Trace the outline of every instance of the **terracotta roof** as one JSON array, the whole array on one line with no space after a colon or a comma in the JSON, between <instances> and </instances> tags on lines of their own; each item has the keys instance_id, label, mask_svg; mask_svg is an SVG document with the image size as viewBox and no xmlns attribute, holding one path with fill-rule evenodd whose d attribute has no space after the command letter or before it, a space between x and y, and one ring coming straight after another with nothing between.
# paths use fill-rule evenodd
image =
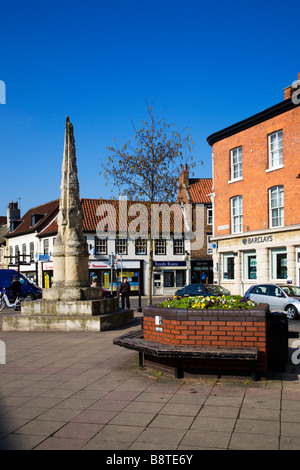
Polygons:
<instances>
[{"instance_id":1,"label":"terracotta roof","mask_svg":"<svg viewBox=\"0 0 300 470\"><path fill-rule=\"evenodd\" d=\"M114 214L116 214L116 232L118 232L120 221L126 231L130 222L137 218L138 214L136 210L133 211L133 215L126 219L126 215L133 204L140 204L147 208L148 214L148 227L150 227L151 219L151 203L138 201L127 201L127 212L121 213L122 219L119 220L120 216L119 209L120 209L119 200L99 199L81 199L83 215L83 233L95 233L99 222L104 219L108 222L114 223ZM59 199L58 199L33 208L32 208L20 219L20 223L14 231L9 233L6 237L10 238L30 233L37 232L39 237L43 237L51 235L56 235L58 230L57 222L57 218L59 207ZM102 211L101 215L97 215L97 209L106 204L114 207L115 212ZM170 218L166 219L166 225L165 230L172 232L174 219L172 212ZM33 227L31 224L31 215L37 214L42 217ZM184 229L184 222L182 216L182 232ZM160 213L160 231L162 218ZM175 203L167 203L170 207ZM160 205L164 203L154 203ZM136 231L139 231L138 226Z\"/></svg>"},{"instance_id":2,"label":"terracotta roof","mask_svg":"<svg viewBox=\"0 0 300 470\"><path fill-rule=\"evenodd\" d=\"M133 215L126 216L129 211L129 208L133 205L143 205L148 210L148 227L150 227L151 219L151 203L147 201L127 201L127 212L125 211L120 213L120 205L119 200L93 199L81 199L83 214L83 232L96 232L97 226L100 221L105 218L107 222L114 222L110 219L110 215L114 217L114 212L116 215L116 231L118 232L120 226L127 229L131 221L137 218L138 214L136 210L137 206L133 212ZM107 205L114 207L115 212L113 211L109 213L101 211L102 216L97 215L97 210L100 206ZM172 231L173 225L173 215L170 216L170 231ZM170 208L174 203L168 203ZM155 203L154 204L160 205L164 203ZM168 231L168 225L165 229ZM167 223L169 226L169 219Z\"/></svg>"},{"instance_id":3,"label":"terracotta roof","mask_svg":"<svg viewBox=\"0 0 300 470\"><path fill-rule=\"evenodd\" d=\"M40 232L51 220L58 213L59 203L59 199L52 201L30 209L18 222L20 222L16 229L13 231L8 233L7 238L9 238L29 233L36 232L34 231ZM40 216L37 222L33 227L31 224L31 216L35 214Z\"/></svg>"},{"instance_id":4,"label":"terracotta roof","mask_svg":"<svg viewBox=\"0 0 300 470\"><path fill-rule=\"evenodd\" d=\"M208 195L212 193L212 178L202 178L198 179L189 179L189 194L192 202L195 203L211 203L211 199Z\"/></svg>"},{"instance_id":5,"label":"terracotta roof","mask_svg":"<svg viewBox=\"0 0 300 470\"><path fill-rule=\"evenodd\" d=\"M99 207L107 204L114 207L116 216L116 232L119 232L119 200L101 199L81 199L81 202L83 214L83 233L96 233L97 226L102 219L106 219L107 222L111 222L113 225L114 219L114 211L110 212L102 211L101 216L96 214ZM57 214L56 217L46 226L41 230L38 236L42 237L56 234L58 229L57 222ZM148 226L150 226L151 217L150 214L151 205L149 202L133 201L127 201L127 211L129 211L130 206L134 204L141 204L147 208L148 212ZM134 210L134 214L126 219L122 218L121 221L126 229L132 220L136 219L138 215ZM170 216L170 230L172 233L173 223L173 215ZM168 220L166 230L167 232L169 227ZM154 203L158 205L163 203ZM173 202L168 205L172 206ZM123 213L122 216L127 213ZM183 224L182 226L182 232L183 230ZM184 223L182 219L182 224Z\"/></svg>"}]
</instances>

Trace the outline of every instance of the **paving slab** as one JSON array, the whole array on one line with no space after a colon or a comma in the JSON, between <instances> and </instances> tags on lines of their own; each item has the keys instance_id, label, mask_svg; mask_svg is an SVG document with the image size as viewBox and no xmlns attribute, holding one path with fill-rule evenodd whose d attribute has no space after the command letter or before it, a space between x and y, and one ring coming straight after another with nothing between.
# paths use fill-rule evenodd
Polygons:
<instances>
[{"instance_id":1,"label":"paving slab","mask_svg":"<svg viewBox=\"0 0 300 470\"><path fill-rule=\"evenodd\" d=\"M136 351L125 350L113 344L113 339L129 331L140 328L140 312L134 325L103 332L10 332L0 331L0 340L5 342L7 354L5 365L0 364L0 450L70 450L135 451L165 451L183 453L205 450L300 450L300 369L289 364L289 373L273 373L271 377L255 382L251 378L225 377L218 379L209 376L176 378L171 374L148 368L140 369Z\"/></svg>"}]
</instances>

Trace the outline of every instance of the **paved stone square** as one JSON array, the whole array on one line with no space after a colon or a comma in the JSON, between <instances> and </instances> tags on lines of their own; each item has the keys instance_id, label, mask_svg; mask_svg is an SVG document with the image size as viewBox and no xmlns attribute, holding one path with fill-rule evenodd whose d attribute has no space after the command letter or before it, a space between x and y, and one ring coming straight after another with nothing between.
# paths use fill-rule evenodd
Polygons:
<instances>
[{"instance_id":1,"label":"paved stone square","mask_svg":"<svg viewBox=\"0 0 300 470\"><path fill-rule=\"evenodd\" d=\"M273 374L272 378L255 382L248 378L204 377L177 379L170 375L148 368L139 370L137 353L114 345L112 340L128 331L141 327L137 312L133 326L99 333L91 332L0 332L0 339L6 344L6 364L0 365L0 450L7 450L57 450L156 450L183 451L240 449L251 450L291 450L300 448L300 391L299 370L295 367L283 374Z\"/></svg>"}]
</instances>

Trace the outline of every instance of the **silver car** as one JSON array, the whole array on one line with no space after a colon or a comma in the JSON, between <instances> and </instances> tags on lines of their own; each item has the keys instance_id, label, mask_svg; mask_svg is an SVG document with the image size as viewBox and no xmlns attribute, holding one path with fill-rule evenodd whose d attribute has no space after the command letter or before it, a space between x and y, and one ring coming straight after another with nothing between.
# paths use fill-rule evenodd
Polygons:
<instances>
[{"instance_id":1,"label":"silver car","mask_svg":"<svg viewBox=\"0 0 300 470\"><path fill-rule=\"evenodd\" d=\"M284 311L289 319L294 319L300 316L300 302L299 298L288 295L279 285L271 284L260 284L251 286L245 294L245 297L259 303L265 303L269 305L271 311L277 310L278 311Z\"/></svg>"}]
</instances>

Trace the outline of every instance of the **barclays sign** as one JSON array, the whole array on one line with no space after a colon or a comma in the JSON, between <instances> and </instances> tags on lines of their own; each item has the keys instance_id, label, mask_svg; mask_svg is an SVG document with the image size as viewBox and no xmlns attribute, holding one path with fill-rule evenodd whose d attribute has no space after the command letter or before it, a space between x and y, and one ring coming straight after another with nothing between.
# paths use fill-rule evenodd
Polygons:
<instances>
[{"instance_id":1,"label":"barclays sign","mask_svg":"<svg viewBox=\"0 0 300 470\"><path fill-rule=\"evenodd\" d=\"M259 236L244 238L242 239L242 243L245 245L250 245L254 243L264 243L273 242L273 235L268 235L266 236Z\"/></svg>"}]
</instances>

